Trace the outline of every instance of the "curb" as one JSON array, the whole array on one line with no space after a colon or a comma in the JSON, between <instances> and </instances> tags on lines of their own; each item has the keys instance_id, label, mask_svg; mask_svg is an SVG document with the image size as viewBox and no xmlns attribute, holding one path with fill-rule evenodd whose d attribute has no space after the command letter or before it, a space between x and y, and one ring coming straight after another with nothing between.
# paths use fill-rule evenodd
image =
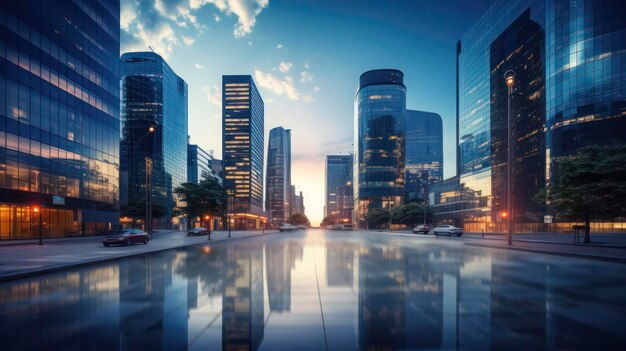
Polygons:
<instances>
[{"instance_id":1,"label":"curb","mask_svg":"<svg viewBox=\"0 0 626 351\"><path fill-rule=\"evenodd\" d=\"M622 249L626 249L626 245L597 244L591 243L573 243L569 242L547 241L538 240L522 239L517 239L513 236L513 240L519 242L533 243L542 244L563 245L579 247L592 247L603 248ZM487 238L486 236L485 238L472 236L463 236L470 239L478 239L496 241L505 241L505 239Z\"/></svg>"},{"instance_id":2,"label":"curb","mask_svg":"<svg viewBox=\"0 0 626 351\"><path fill-rule=\"evenodd\" d=\"M557 256L562 256L583 259L590 259L611 262L626 264L626 258L606 256L597 255L581 253L562 252L554 251L550 251L538 249L517 247L511 247L505 246L484 244L470 243L464 243L464 245L496 249L502 249L507 250L529 252Z\"/></svg>"},{"instance_id":3,"label":"curb","mask_svg":"<svg viewBox=\"0 0 626 351\"><path fill-rule=\"evenodd\" d=\"M0 283L11 281L38 275L43 275L69 269L85 266L108 262L119 259L134 257L138 257L180 248L209 244L213 242L237 240L240 239L245 239L273 234L278 232L268 232L255 235L233 238L225 238L217 240L214 239L196 243L191 243L173 247L159 249L152 251L126 254L83 261L74 263L49 266L20 272L4 276L0 276Z\"/></svg>"},{"instance_id":4,"label":"curb","mask_svg":"<svg viewBox=\"0 0 626 351\"><path fill-rule=\"evenodd\" d=\"M43 240L44 244L49 243L61 243L67 241L75 241L87 240L97 238L101 239L110 234L104 234L102 235L80 236L57 238L49 238ZM12 239L11 242L4 242L0 240L0 247L5 246L31 245L38 245L38 239L26 239L22 240L16 239ZM165 231L153 234L154 235L167 234L177 232L182 232L184 231L172 230Z\"/></svg>"}]
</instances>

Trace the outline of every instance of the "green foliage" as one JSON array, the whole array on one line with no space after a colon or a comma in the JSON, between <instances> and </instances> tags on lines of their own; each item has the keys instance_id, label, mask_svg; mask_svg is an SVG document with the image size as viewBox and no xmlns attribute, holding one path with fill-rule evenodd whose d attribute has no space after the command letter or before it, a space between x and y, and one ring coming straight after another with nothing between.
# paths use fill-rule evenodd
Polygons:
<instances>
[{"instance_id":1,"label":"green foliage","mask_svg":"<svg viewBox=\"0 0 626 351\"><path fill-rule=\"evenodd\" d=\"M375 208L370 210L366 215L365 220L369 225L377 228L389 223L391 219L391 212L386 209L379 209Z\"/></svg>"},{"instance_id":2,"label":"green foliage","mask_svg":"<svg viewBox=\"0 0 626 351\"><path fill-rule=\"evenodd\" d=\"M338 217L336 215L332 215L332 214L325 217L324 218L321 223L320 226L325 226L334 225L338 223L339 221Z\"/></svg>"},{"instance_id":3,"label":"green foliage","mask_svg":"<svg viewBox=\"0 0 626 351\"><path fill-rule=\"evenodd\" d=\"M426 221L430 220L433 214L433 209L429 206L424 203L420 203L412 202L403 205L395 209L392 214L392 223L397 224L401 224L411 226L424 222L424 215L426 212Z\"/></svg>"},{"instance_id":4,"label":"green foliage","mask_svg":"<svg viewBox=\"0 0 626 351\"><path fill-rule=\"evenodd\" d=\"M594 146L583 148L573 157L558 162L558 178L549 186L542 189L533 199L540 203L545 203L556 211L559 218L578 221L585 221L588 235L590 220L612 218L626 215L626 145Z\"/></svg>"},{"instance_id":5,"label":"green foliage","mask_svg":"<svg viewBox=\"0 0 626 351\"><path fill-rule=\"evenodd\" d=\"M294 213L289 217L288 222L289 223L293 225L309 225L309 220L306 215L305 215L301 213Z\"/></svg>"},{"instance_id":6,"label":"green foliage","mask_svg":"<svg viewBox=\"0 0 626 351\"><path fill-rule=\"evenodd\" d=\"M205 175L201 181L197 184L193 183L184 183L175 189L175 193L179 195L184 205L176 209L177 212L191 219L205 215L218 216L223 217L226 212L226 195L222 186L218 183L216 179Z\"/></svg>"}]
</instances>

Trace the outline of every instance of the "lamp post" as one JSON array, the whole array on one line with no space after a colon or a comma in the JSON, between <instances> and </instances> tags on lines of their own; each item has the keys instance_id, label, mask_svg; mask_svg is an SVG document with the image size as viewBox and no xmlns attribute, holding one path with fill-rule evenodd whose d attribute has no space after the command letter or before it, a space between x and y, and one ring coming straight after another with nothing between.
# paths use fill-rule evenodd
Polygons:
<instances>
[{"instance_id":1,"label":"lamp post","mask_svg":"<svg viewBox=\"0 0 626 351\"><path fill-rule=\"evenodd\" d=\"M39 223L38 230L39 241L38 245L43 245L42 226L42 212L43 212L39 206L34 206L32 209L34 213L37 213L39 218L38 219Z\"/></svg>"},{"instance_id":2,"label":"lamp post","mask_svg":"<svg viewBox=\"0 0 626 351\"><path fill-rule=\"evenodd\" d=\"M148 154L152 150L147 150L145 159L146 163L146 177L145 181L146 191L145 195L146 205L145 229L148 234L151 234L151 216L152 212L151 195L151 186L152 160ZM133 169L135 150L140 141L144 139L147 136L155 133L159 125L157 121L149 121L148 125L147 132L139 138L135 140L131 140L131 144L129 168L130 177L129 178L134 176ZM133 218L133 227L135 222Z\"/></svg>"},{"instance_id":3,"label":"lamp post","mask_svg":"<svg viewBox=\"0 0 626 351\"><path fill-rule=\"evenodd\" d=\"M514 213L513 204L514 190L513 186L514 150L514 128L512 118L512 107L511 109L513 93L516 81L516 76L514 70L508 70L504 75L505 82L508 88L507 105L507 133L508 137L507 146L507 214L507 235L508 245L512 245L512 239L514 228Z\"/></svg>"}]
</instances>

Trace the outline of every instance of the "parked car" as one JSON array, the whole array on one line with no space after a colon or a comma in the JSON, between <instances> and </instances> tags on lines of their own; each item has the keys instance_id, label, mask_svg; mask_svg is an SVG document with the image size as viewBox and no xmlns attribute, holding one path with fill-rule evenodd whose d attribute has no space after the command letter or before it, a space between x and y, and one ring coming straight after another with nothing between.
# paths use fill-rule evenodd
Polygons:
<instances>
[{"instance_id":1,"label":"parked car","mask_svg":"<svg viewBox=\"0 0 626 351\"><path fill-rule=\"evenodd\" d=\"M298 229L300 229L299 228L288 223L285 223L281 225L279 229L281 233L282 232L287 231L292 231Z\"/></svg>"},{"instance_id":2,"label":"parked car","mask_svg":"<svg viewBox=\"0 0 626 351\"><path fill-rule=\"evenodd\" d=\"M443 234L450 236L455 235L459 237L463 235L463 231L459 228L451 225L440 225L432 230L434 235L445 235Z\"/></svg>"},{"instance_id":3,"label":"parked car","mask_svg":"<svg viewBox=\"0 0 626 351\"><path fill-rule=\"evenodd\" d=\"M147 233L142 230L138 229L123 229L114 231L112 235L106 236L103 240L103 246L108 247L111 245L125 245L127 246L136 243L141 243L146 244L150 241L150 237Z\"/></svg>"},{"instance_id":4,"label":"parked car","mask_svg":"<svg viewBox=\"0 0 626 351\"><path fill-rule=\"evenodd\" d=\"M343 224L340 226L340 230L353 230L353 225L351 224Z\"/></svg>"},{"instance_id":5,"label":"parked car","mask_svg":"<svg viewBox=\"0 0 626 351\"><path fill-rule=\"evenodd\" d=\"M415 234L419 234L419 233L423 234L427 234L429 233L431 229L428 225L424 224L425 225L419 225L414 228L413 228L412 232Z\"/></svg>"},{"instance_id":6,"label":"parked car","mask_svg":"<svg viewBox=\"0 0 626 351\"><path fill-rule=\"evenodd\" d=\"M187 236L196 236L207 235L210 233L208 229L203 227L196 227L198 228L193 228L188 231Z\"/></svg>"}]
</instances>

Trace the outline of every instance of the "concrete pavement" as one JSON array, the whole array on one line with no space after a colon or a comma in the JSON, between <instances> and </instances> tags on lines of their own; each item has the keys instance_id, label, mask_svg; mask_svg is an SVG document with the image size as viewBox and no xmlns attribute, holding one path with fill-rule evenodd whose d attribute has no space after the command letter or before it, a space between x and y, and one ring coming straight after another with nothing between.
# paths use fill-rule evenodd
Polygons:
<instances>
[{"instance_id":1,"label":"concrete pavement","mask_svg":"<svg viewBox=\"0 0 626 351\"><path fill-rule=\"evenodd\" d=\"M129 246L118 246L104 247L102 243L103 236L64 239L46 240L43 246L39 246L36 241L17 245L0 245L0 281L4 281L58 270L93 263L107 261L130 256L139 255L199 244L205 244L208 240L208 236L190 237L186 236L186 231L156 232L148 245L136 244ZM232 239L228 239L228 231L214 231L211 235L211 241L230 240L273 233L276 231L231 231Z\"/></svg>"}]
</instances>

